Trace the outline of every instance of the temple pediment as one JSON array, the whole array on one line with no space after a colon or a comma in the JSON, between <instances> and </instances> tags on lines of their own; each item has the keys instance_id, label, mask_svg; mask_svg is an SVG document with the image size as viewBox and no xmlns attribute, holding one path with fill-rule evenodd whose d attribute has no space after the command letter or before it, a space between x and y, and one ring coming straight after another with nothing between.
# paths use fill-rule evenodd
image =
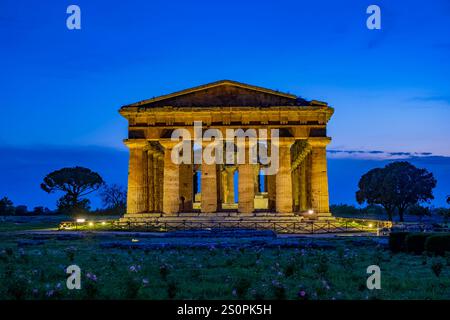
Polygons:
<instances>
[{"instance_id":1,"label":"temple pediment","mask_svg":"<svg viewBox=\"0 0 450 320\"><path fill-rule=\"evenodd\" d=\"M192 88L150 99L145 100L125 106L123 107L137 107L152 108L168 106L177 107L212 107L216 106L220 107L233 106L267 107L274 106L308 106L312 103L294 95L273 90L241 83L229 80L223 80Z\"/></svg>"}]
</instances>

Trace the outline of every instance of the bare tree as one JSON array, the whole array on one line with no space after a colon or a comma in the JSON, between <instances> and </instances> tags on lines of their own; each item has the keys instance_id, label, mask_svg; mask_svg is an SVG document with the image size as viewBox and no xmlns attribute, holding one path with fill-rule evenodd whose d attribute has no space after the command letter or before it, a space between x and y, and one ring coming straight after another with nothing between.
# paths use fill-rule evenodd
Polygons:
<instances>
[{"instance_id":1,"label":"bare tree","mask_svg":"<svg viewBox=\"0 0 450 320\"><path fill-rule=\"evenodd\" d=\"M105 185L102 189L100 193L101 198L103 206L108 209L118 210L121 211L125 210L126 206L126 202L127 194L125 188L119 185L115 184Z\"/></svg>"}]
</instances>

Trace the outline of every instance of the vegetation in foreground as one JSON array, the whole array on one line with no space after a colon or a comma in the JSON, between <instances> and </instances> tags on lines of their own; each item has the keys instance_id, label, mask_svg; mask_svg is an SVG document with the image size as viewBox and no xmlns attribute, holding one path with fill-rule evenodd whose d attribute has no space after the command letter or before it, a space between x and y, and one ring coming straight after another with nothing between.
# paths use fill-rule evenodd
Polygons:
<instances>
[{"instance_id":1,"label":"vegetation in foreground","mask_svg":"<svg viewBox=\"0 0 450 320\"><path fill-rule=\"evenodd\" d=\"M23 237L17 239L4 237L0 243L0 299L240 299L450 299L450 256L437 257L392 252L374 244L368 245L344 239L329 240L332 245L330 249L294 248L263 248L240 239L221 239L222 243L236 245L228 248L216 248L217 240L207 239L200 240L211 245L205 248L129 249L105 248L99 239L92 237L65 240L54 238L44 240L32 239L28 240ZM82 290L68 290L66 286L66 267L73 264L79 265L82 272ZM374 264L381 267L381 290L367 290L367 267ZM199 240L183 238L171 240L186 243ZM121 239L128 242L132 239Z\"/></svg>"}]
</instances>

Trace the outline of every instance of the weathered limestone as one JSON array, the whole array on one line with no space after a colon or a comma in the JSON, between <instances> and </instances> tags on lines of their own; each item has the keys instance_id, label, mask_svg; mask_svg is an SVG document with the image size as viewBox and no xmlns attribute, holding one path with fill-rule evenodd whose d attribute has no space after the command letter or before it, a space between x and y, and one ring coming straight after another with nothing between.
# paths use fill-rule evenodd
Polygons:
<instances>
[{"instance_id":1,"label":"weathered limestone","mask_svg":"<svg viewBox=\"0 0 450 320\"><path fill-rule=\"evenodd\" d=\"M260 183L259 180L260 170L259 165L255 165L253 166L254 174L254 193L257 194L259 193L259 187Z\"/></svg>"},{"instance_id":2,"label":"weathered limestone","mask_svg":"<svg viewBox=\"0 0 450 320\"><path fill-rule=\"evenodd\" d=\"M239 164L238 167L238 211L241 213L252 213L254 209L254 195L255 197L254 188L254 172L253 166L255 165L249 164Z\"/></svg>"},{"instance_id":3,"label":"weathered limestone","mask_svg":"<svg viewBox=\"0 0 450 320\"><path fill-rule=\"evenodd\" d=\"M308 210L307 195L307 190L306 169L306 163L305 158L300 165L299 168L299 210L300 212L304 212Z\"/></svg>"},{"instance_id":4,"label":"weathered limestone","mask_svg":"<svg viewBox=\"0 0 450 320\"><path fill-rule=\"evenodd\" d=\"M235 203L234 196L235 196L234 191L234 175L236 168L236 166L225 166L225 181L224 186L227 186L225 187L224 198L224 202L227 204L231 204Z\"/></svg>"},{"instance_id":5,"label":"weathered limestone","mask_svg":"<svg viewBox=\"0 0 450 320\"><path fill-rule=\"evenodd\" d=\"M329 209L328 183L326 153L326 146L330 143L330 138L312 138L307 141L312 146L311 157L311 196L312 208L315 210L317 217L327 217L331 216Z\"/></svg>"},{"instance_id":6,"label":"weathered limestone","mask_svg":"<svg viewBox=\"0 0 450 320\"><path fill-rule=\"evenodd\" d=\"M238 212L246 214L252 213L254 210L255 186L255 181L254 183L255 175L255 165L249 163L249 144L247 141L245 144L245 164L238 164Z\"/></svg>"},{"instance_id":7,"label":"weathered limestone","mask_svg":"<svg viewBox=\"0 0 450 320\"><path fill-rule=\"evenodd\" d=\"M144 141L130 141L128 140L124 142L128 146L130 154L129 163L128 185L127 202L127 211L130 213L142 213L147 212L148 208L147 198L148 196L147 173L147 155L146 151L147 143Z\"/></svg>"},{"instance_id":8,"label":"weathered limestone","mask_svg":"<svg viewBox=\"0 0 450 320\"><path fill-rule=\"evenodd\" d=\"M160 164L159 164L161 156L160 154L155 152L152 156L153 156L153 162L152 160L153 169L152 167L153 173L153 190L154 192L153 196L154 202L153 211L158 212L160 212L160 197L161 193L160 192L162 184L162 182L160 179L159 169Z\"/></svg>"},{"instance_id":9,"label":"weathered limestone","mask_svg":"<svg viewBox=\"0 0 450 320\"><path fill-rule=\"evenodd\" d=\"M192 211L193 207L193 164L180 164L179 168L180 172L179 176L180 194L180 212L188 212Z\"/></svg>"},{"instance_id":10,"label":"weathered limestone","mask_svg":"<svg viewBox=\"0 0 450 320\"><path fill-rule=\"evenodd\" d=\"M160 154L158 158L158 170L157 168L158 174L158 178L160 182L159 185L159 192L158 207L158 211L161 212L163 211L163 206L164 186L164 163L165 163L164 159L164 155L162 155Z\"/></svg>"},{"instance_id":11,"label":"weathered limestone","mask_svg":"<svg viewBox=\"0 0 450 320\"><path fill-rule=\"evenodd\" d=\"M271 175L267 176L267 181L268 199L268 210L272 212L276 210L276 175Z\"/></svg>"},{"instance_id":12,"label":"weathered limestone","mask_svg":"<svg viewBox=\"0 0 450 320\"><path fill-rule=\"evenodd\" d=\"M150 149L147 152L147 168L148 190L148 211L151 212L155 211L155 192L154 187L155 187L154 166L154 151Z\"/></svg>"},{"instance_id":13,"label":"weathered limestone","mask_svg":"<svg viewBox=\"0 0 450 320\"><path fill-rule=\"evenodd\" d=\"M211 213L217 211L217 200L218 202L217 193L217 172L215 163L209 165L204 163L202 164L201 181L201 212L207 212Z\"/></svg>"},{"instance_id":14,"label":"weathered limestone","mask_svg":"<svg viewBox=\"0 0 450 320\"><path fill-rule=\"evenodd\" d=\"M201 177L201 212L206 213L211 213L216 212L218 208L217 203L218 205L218 175L217 164L207 164L203 156L202 156ZM204 147L207 143L202 147L202 154L203 154Z\"/></svg>"},{"instance_id":15,"label":"weathered limestone","mask_svg":"<svg viewBox=\"0 0 450 320\"><path fill-rule=\"evenodd\" d=\"M292 186L291 165L291 161L290 148L294 141L293 139L285 138L281 138L278 145L279 149L279 167L278 172L276 175L276 211L280 213L293 213L293 199Z\"/></svg>"},{"instance_id":16,"label":"weathered limestone","mask_svg":"<svg viewBox=\"0 0 450 320\"><path fill-rule=\"evenodd\" d=\"M171 157L172 149L176 144L177 142L172 141L162 141L160 142L164 148L164 162L163 185L164 186L163 193L163 213L168 214L173 214L179 212L180 203L180 199L179 174L179 166L172 161Z\"/></svg>"},{"instance_id":17,"label":"weathered limestone","mask_svg":"<svg viewBox=\"0 0 450 320\"><path fill-rule=\"evenodd\" d=\"M299 196L300 198L299 191L299 169L298 167L294 169L293 168L291 175L292 175L292 179L293 199L293 204L294 212L300 211L299 210Z\"/></svg>"}]
</instances>

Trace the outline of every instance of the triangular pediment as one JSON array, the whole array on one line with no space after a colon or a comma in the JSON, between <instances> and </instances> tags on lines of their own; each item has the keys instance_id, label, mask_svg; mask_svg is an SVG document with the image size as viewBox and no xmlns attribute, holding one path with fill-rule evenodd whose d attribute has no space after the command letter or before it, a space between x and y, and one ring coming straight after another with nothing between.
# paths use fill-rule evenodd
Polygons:
<instances>
[{"instance_id":1,"label":"triangular pediment","mask_svg":"<svg viewBox=\"0 0 450 320\"><path fill-rule=\"evenodd\" d=\"M180 107L186 107L245 106L259 107L272 106L282 106L309 105L307 101L294 95L260 87L250 85L230 80L223 80L180 91L128 105L124 107L146 107L150 108L167 106Z\"/></svg>"}]
</instances>

